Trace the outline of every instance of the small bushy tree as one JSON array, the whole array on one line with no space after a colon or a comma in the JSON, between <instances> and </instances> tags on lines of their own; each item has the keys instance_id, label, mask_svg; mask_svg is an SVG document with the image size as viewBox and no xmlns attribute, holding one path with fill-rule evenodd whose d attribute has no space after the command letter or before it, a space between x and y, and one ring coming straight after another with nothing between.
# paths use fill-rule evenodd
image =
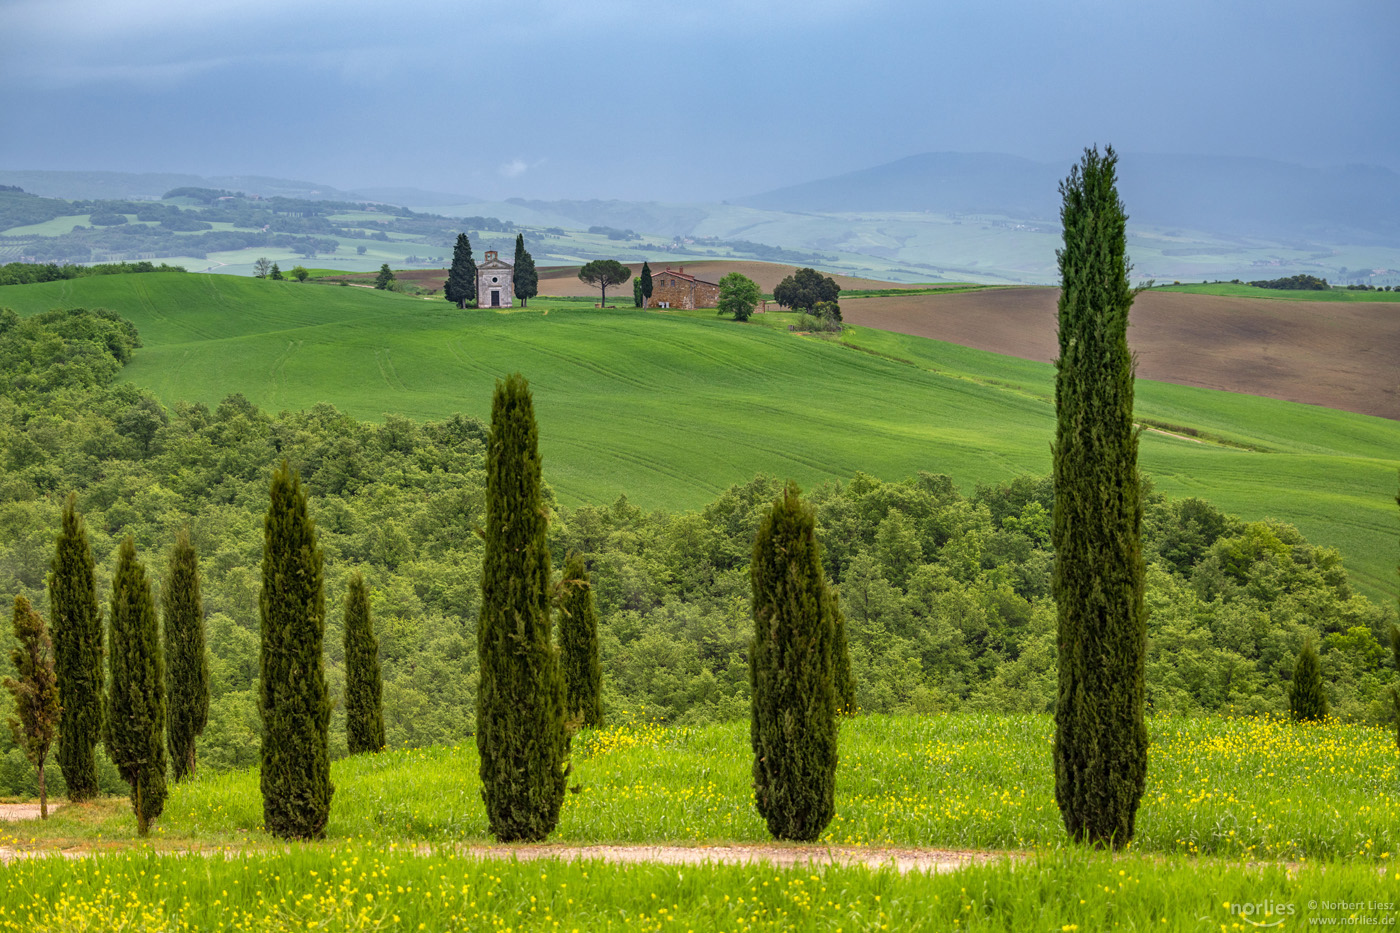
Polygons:
<instances>
[{"instance_id":1,"label":"small bushy tree","mask_svg":"<svg viewBox=\"0 0 1400 933\"><path fill-rule=\"evenodd\" d=\"M838 302L841 287L829 276L823 276L813 268L802 268L782 280L774 289L774 299L780 306L795 310L814 310L819 302Z\"/></svg>"},{"instance_id":2,"label":"small bushy tree","mask_svg":"<svg viewBox=\"0 0 1400 933\"><path fill-rule=\"evenodd\" d=\"M730 313L735 321L744 322L751 317L761 297L760 289L756 282L741 273L732 272L725 275L719 282L720 293L717 305L719 314Z\"/></svg>"},{"instance_id":3,"label":"small bushy tree","mask_svg":"<svg viewBox=\"0 0 1400 933\"><path fill-rule=\"evenodd\" d=\"M476 732L483 795L491 833L502 842L544 840L557 824L568 772L563 680L551 635L550 564L536 423L528 383L518 372L496 383L487 451L487 486L478 646L480 676L477 699Z\"/></svg>"},{"instance_id":4,"label":"small bushy tree","mask_svg":"<svg viewBox=\"0 0 1400 933\"><path fill-rule=\"evenodd\" d=\"M165 672L153 594L143 566L138 560L133 539L128 535L120 545L117 570L112 584L111 605L110 669L106 739L107 752L128 786L139 835L148 836L150 822L161 814L167 794L164 731L166 714L164 698Z\"/></svg>"},{"instance_id":5,"label":"small bushy tree","mask_svg":"<svg viewBox=\"0 0 1400 933\"><path fill-rule=\"evenodd\" d=\"M837 750L837 706L832 660L835 643L835 613L829 602L831 593L823 574L813 509L801 501L796 485L789 482L759 526L752 553L751 576L754 633L750 651L750 676L752 696L751 737L756 805L775 839L815 841L833 817Z\"/></svg>"},{"instance_id":6,"label":"small bushy tree","mask_svg":"<svg viewBox=\"0 0 1400 933\"><path fill-rule=\"evenodd\" d=\"M601 291L601 304L606 307L606 289L611 286L622 284L631 277L631 272L626 266L616 260L594 260L582 266L578 273L578 279L595 287L599 287Z\"/></svg>"},{"instance_id":7,"label":"small bushy tree","mask_svg":"<svg viewBox=\"0 0 1400 933\"><path fill-rule=\"evenodd\" d=\"M254 276L258 278L267 278L270 272L272 264L266 257L259 257L255 262L253 266L254 272Z\"/></svg>"},{"instance_id":8,"label":"small bushy tree","mask_svg":"<svg viewBox=\"0 0 1400 933\"><path fill-rule=\"evenodd\" d=\"M95 749L103 735L104 693L103 621L97 598L95 566L84 522L76 511L76 494L70 494L62 512L62 531L58 539L48 581L56 673L62 708L60 719L57 759L71 801L78 802L95 798L99 791Z\"/></svg>"},{"instance_id":9,"label":"small bushy tree","mask_svg":"<svg viewBox=\"0 0 1400 933\"><path fill-rule=\"evenodd\" d=\"M270 270L269 277L272 280L284 280L285 277L281 271L278 263L273 263Z\"/></svg>"},{"instance_id":10,"label":"small bushy tree","mask_svg":"<svg viewBox=\"0 0 1400 933\"><path fill-rule=\"evenodd\" d=\"M381 703L382 688L378 641L374 632L367 589L361 574L357 572L351 577L344 605L344 625L346 681L346 735L350 754L381 751L385 745L385 734Z\"/></svg>"},{"instance_id":11,"label":"small bushy tree","mask_svg":"<svg viewBox=\"0 0 1400 933\"><path fill-rule=\"evenodd\" d=\"M16 645L10 654L18 676L5 678L3 684L13 697L15 714L7 720L13 739L29 761L36 767L42 820L47 818L46 761L58 728L60 708L52 645L43 619L31 606L27 598L22 595L15 597L13 627Z\"/></svg>"},{"instance_id":12,"label":"small bushy tree","mask_svg":"<svg viewBox=\"0 0 1400 933\"><path fill-rule=\"evenodd\" d=\"M1301 650L1295 666L1293 678L1288 691L1290 714L1295 722L1320 722L1326 719L1328 711L1328 703L1321 673L1320 660L1311 638L1307 638Z\"/></svg>"},{"instance_id":13,"label":"small bushy tree","mask_svg":"<svg viewBox=\"0 0 1400 933\"><path fill-rule=\"evenodd\" d=\"M1393 685L1389 689L1389 695L1392 706L1392 711L1396 719L1397 737L1397 747L1400 747L1400 686ZM1400 627L1392 624L1390 630L1390 641L1395 669L1400 675Z\"/></svg>"},{"instance_id":14,"label":"small bushy tree","mask_svg":"<svg viewBox=\"0 0 1400 933\"><path fill-rule=\"evenodd\" d=\"M832 587L830 594L830 608L833 619L833 632L832 673L837 709L842 715L853 715L856 711L856 686L851 664L845 615L841 608L839 591Z\"/></svg>"},{"instance_id":15,"label":"small bushy tree","mask_svg":"<svg viewBox=\"0 0 1400 933\"><path fill-rule=\"evenodd\" d=\"M324 617L322 554L298 474L284 461L272 476L269 509L265 520L260 609L261 627L259 705L263 726L260 783L264 807L264 825L268 832L283 839L313 839L323 837L334 789L329 774L328 737L330 706L323 661Z\"/></svg>"},{"instance_id":16,"label":"small bushy tree","mask_svg":"<svg viewBox=\"0 0 1400 933\"><path fill-rule=\"evenodd\" d=\"M388 264L384 262L376 277L374 286L376 289L385 290L390 288L396 280L396 276L390 268Z\"/></svg>"},{"instance_id":17,"label":"small bushy tree","mask_svg":"<svg viewBox=\"0 0 1400 933\"><path fill-rule=\"evenodd\" d=\"M187 529L180 529L169 559L166 581L161 594L165 643L167 722L166 736L176 783L195 773L197 740L207 725L209 706L209 667L204 626L204 615L198 559Z\"/></svg>"},{"instance_id":18,"label":"small bushy tree","mask_svg":"<svg viewBox=\"0 0 1400 933\"><path fill-rule=\"evenodd\" d=\"M599 662L597 616L589 573L583 555L572 551L567 557L563 574L559 641L562 659L568 718L588 727L600 726L602 720L601 697L601 668Z\"/></svg>"}]
</instances>

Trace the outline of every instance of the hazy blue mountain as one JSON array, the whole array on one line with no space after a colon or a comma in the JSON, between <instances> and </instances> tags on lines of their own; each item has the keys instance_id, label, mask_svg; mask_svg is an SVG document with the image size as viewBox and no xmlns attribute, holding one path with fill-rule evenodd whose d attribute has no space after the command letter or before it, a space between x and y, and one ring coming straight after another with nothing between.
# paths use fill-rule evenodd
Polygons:
<instances>
[{"instance_id":1,"label":"hazy blue mountain","mask_svg":"<svg viewBox=\"0 0 1400 933\"><path fill-rule=\"evenodd\" d=\"M352 200L367 200L407 207L430 206L440 206L473 203L479 199L469 195L433 191L412 187L379 186L358 188L349 194Z\"/></svg>"},{"instance_id":2,"label":"hazy blue mountain","mask_svg":"<svg viewBox=\"0 0 1400 933\"><path fill-rule=\"evenodd\" d=\"M1314 168L1255 158L1125 153L1119 161L1120 192L1133 222L1235 235L1400 245L1400 174L1373 165ZM1003 154L925 153L867 169L787 187L740 199L735 203L772 210L822 212L884 211L932 211L942 213L998 213L1020 219L1057 220L1059 205L1057 185L1071 165L1042 163Z\"/></svg>"},{"instance_id":3,"label":"hazy blue mountain","mask_svg":"<svg viewBox=\"0 0 1400 933\"><path fill-rule=\"evenodd\" d=\"M363 198L327 185L255 175L206 176L178 173L148 173L11 170L0 169L0 184L17 185L27 192L41 196L74 199L154 199L177 187L195 187L218 188L265 196L279 196L314 199L345 200L363 200Z\"/></svg>"}]
</instances>

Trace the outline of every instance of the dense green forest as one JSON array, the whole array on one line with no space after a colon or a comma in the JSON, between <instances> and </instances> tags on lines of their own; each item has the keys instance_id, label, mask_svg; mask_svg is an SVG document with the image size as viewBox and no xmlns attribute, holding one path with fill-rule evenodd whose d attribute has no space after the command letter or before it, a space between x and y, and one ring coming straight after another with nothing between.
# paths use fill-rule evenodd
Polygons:
<instances>
[{"instance_id":1,"label":"dense green forest","mask_svg":"<svg viewBox=\"0 0 1400 933\"><path fill-rule=\"evenodd\" d=\"M355 421L328 405L270 415L235 394L216 406L161 403L117 377L140 343L135 327L111 311L58 310L27 317L0 310L0 595L24 594L47 616L46 576L65 494L76 489L104 581L112 578L121 537L132 533L148 571L159 580L179 528L189 526L204 577L213 700L199 755L202 768L243 767L258 761L258 600L263 522L272 467L286 457L302 474L325 551L328 606L340 606L351 574L361 572L369 586L383 662L385 727L390 747L460 742L472 733L482 541L485 425L469 417L422 423L389 415L381 426ZM1044 476L960 491L932 468L900 483L861 475L806 491L816 509L827 574L841 587L860 708L870 711L1049 710L1055 694L1055 613L1049 597L1051 484ZM1350 720L1384 721L1383 691L1395 678L1381 644L1395 612L1352 593L1337 551L1308 544L1290 525L1237 520L1196 499L1173 501L1148 490L1145 527L1149 616L1148 702L1155 712L1286 712L1286 684L1305 636L1318 644L1333 713ZM687 723L742 718L748 714L749 555L758 521L781 491L781 477L760 476L731 488L698 512L643 511L622 498L611 505L561 509L546 489L554 567L571 548L586 554L599 611L605 716ZM332 751L345 754L343 631L338 609L328 613L327 661L333 703ZM0 793L29 792L33 770L7 735L0 739ZM106 790L121 791L115 769L103 762Z\"/></svg>"}]
</instances>

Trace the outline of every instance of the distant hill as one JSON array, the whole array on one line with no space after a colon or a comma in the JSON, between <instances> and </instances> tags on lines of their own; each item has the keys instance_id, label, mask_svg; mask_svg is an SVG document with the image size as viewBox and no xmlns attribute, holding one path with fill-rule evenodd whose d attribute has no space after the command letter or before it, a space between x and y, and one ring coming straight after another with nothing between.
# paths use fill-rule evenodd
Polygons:
<instances>
[{"instance_id":1,"label":"distant hill","mask_svg":"<svg viewBox=\"0 0 1400 933\"><path fill-rule=\"evenodd\" d=\"M180 187L198 187L224 189L268 197L277 196L312 199L339 200L388 200L365 196L310 182L252 175L214 176L210 177L180 173L136 173L93 171L0 170L0 184L19 186L29 193L45 197L73 199L158 199L167 191Z\"/></svg>"},{"instance_id":2,"label":"distant hill","mask_svg":"<svg viewBox=\"0 0 1400 933\"><path fill-rule=\"evenodd\" d=\"M1133 222L1235 235L1393 246L1400 246L1400 175L1383 167L1357 165L1314 168L1255 158L1124 153L1119 160L1120 192ZM931 211L943 213L997 213L1018 219L1058 221L1058 185L1071 163L1043 163L999 153L923 153L863 170L783 188L741 199L735 203L768 210L834 212L873 211Z\"/></svg>"},{"instance_id":3,"label":"distant hill","mask_svg":"<svg viewBox=\"0 0 1400 933\"><path fill-rule=\"evenodd\" d=\"M358 188L349 193L352 199L360 199L413 208L428 206L440 206L469 204L479 200L470 195L439 192L410 187L379 187Z\"/></svg>"}]
</instances>

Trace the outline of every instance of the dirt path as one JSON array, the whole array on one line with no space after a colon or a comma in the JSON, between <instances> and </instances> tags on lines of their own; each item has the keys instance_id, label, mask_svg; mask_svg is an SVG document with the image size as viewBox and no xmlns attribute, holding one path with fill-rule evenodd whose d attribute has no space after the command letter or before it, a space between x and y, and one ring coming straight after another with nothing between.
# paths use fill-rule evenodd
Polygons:
<instances>
[{"instance_id":1,"label":"dirt path","mask_svg":"<svg viewBox=\"0 0 1400 933\"><path fill-rule=\"evenodd\" d=\"M776 868L862 865L871 868L893 867L903 874L912 871L942 873L1009 858L1022 858L1022 853L1002 851L972 851L933 849L810 845L769 845L747 844L702 846L576 845L562 844L421 846L414 850L418 855L451 854L473 858L530 861L547 859L565 861L596 859L613 864L703 865L707 864L764 865ZM78 849L61 850L0 847L0 865L19 859L59 855L72 860L100 853ZM168 855L213 854L212 850L169 849ZM120 850L103 849L104 854Z\"/></svg>"},{"instance_id":2,"label":"dirt path","mask_svg":"<svg viewBox=\"0 0 1400 933\"><path fill-rule=\"evenodd\" d=\"M40 818L40 806L38 802L21 804L17 803L0 804L0 822L12 822ZM62 806L62 802L55 800L50 800L48 804L48 810L51 815Z\"/></svg>"}]
</instances>

